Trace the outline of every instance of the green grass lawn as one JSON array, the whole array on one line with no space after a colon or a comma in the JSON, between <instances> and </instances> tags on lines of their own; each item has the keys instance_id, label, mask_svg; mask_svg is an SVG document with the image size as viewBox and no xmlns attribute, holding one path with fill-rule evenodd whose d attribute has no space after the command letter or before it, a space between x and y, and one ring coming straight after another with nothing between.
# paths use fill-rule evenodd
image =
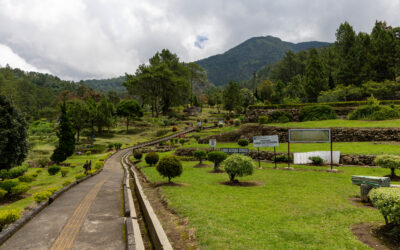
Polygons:
<instances>
[{"instance_id":1,"label":"green grass lawn","mask_svg":"<svg viewBox=\"0 0 400 250\"><path fill-rule=\"evenodd\" d=\"M343 154L358 154L369 155L392 154L400 154L400 145L386 142L345 142L341 143L337 142L338 143L333 143L333 151L339 151ZM330 151L330 143L290 143L290 152L299 152L322 151ZM207 148L210 146L207 144L199 144L192 140L186 144L182 147L189 148ZM217 143L217 148L241 148L237 143ZM277 152L287 152L288 148L287 143L280 143L279 147L276 148ZM271 151L275 150L271 147L264 147L259 150ZM251 142L248 147L251 150L257 150L257 148L254 148Z\"/></svg>"},{"instance_id":2,"label":"green grass lawn","mask_svg":"<svg viewBox=\"0 0 400 250\"><path fill-rule=\"evenodd\" d=\"M263 182L264 186L248 187L235 187L218 184L229 180L226 173L217 174L207 173L213 168L192 168L197 162L182 162L184 166L183 174L172 181L189 184L182 186L162 186L162 193L166 195L171 205L181 216L189 218L190 226L195 228L200 247L204 249L369 249L354 237L350 229L352 225L365 222L383 222L383 218L377 210L369 208L358 207L350 203L349 197L359 195L359 187L351 184L351 175L364 175L383 176L389 173L387 169L373 168L350 167L340 168L345 172L333 174L321 171L288 171L272 169L272 164L263 164L263 170L255 169L254 175L240 178L241 181L258 181ZM153 183L167 180L159 176L154 167L143 167L143 171ZM326 169L326 167L294 166L301 169ZM287 165L278 165L282 167Z\"/></svg>"},{"instance_id":3,"label":"green grass lawn","mask_svg":"<svg viewBox=\"0 0 400 250\"><path fill-rule=\"evenodd\" d=\"M300 122L278 123L272 123L267 125L272 126L284 127L299 128L317 128L340 127L356 127L365 128L372 127L370 128L381 127L385 127L396 128L400 127L400 120L395 120L373 121L350 120L338 119L333 120L313 121Z\"/></svg>"}]
</instances>

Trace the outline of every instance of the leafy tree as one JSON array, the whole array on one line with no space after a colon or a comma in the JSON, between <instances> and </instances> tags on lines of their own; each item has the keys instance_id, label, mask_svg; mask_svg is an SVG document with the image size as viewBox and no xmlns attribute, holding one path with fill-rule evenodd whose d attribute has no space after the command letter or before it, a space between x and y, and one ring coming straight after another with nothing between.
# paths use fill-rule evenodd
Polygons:
<instances>
[{"instance_id":1,"label":"leafy tree","mask_svg":"<svg viewBox=\"0 0 400 250\"><path fill-rule=\"evenodd\" d=\"M94 135L95 133L95 125L96 119L98 116L98 112L97 103L91 98L89 98L86 102L87 109L88 113L87 120L89 126L91 130L91 134Z\"/></svg>"},{"instance_id":2,"label":"leafy tree","mask_svg":"<svg viewBox=\"0 0 400 250\"><path fill-rule=\"evenodd\" d=\"M109 129L112 125L113 127L115 109L114 105L105 98L104 98L98 103L97 108L97 116L95 121L98 129L99 133L101 133L103 129L103 127L108 127Z\"/></svg>"},{"instance_id":3,"label":"leafy tree","mask_svg":"<svg viewBox=\"0 0 400 250\"><path fill-rule=\"evenodd\" d=\"M150 152L145 155L145 159L146 163L150 165L151 166L155 164L159 161L159 155L156 153L154 152Z\"/></svg>"},{"instance_id":4,"label":"leafy tree","mask_svg":"<svg viewBox=\"0 0 400 250\"><path fill-rule=\"evenodd\" d=\"M128 133L129 121L129 120L135 117L140 117L144 115L140 106L136 101L132 100L125 100L121 102L120 103L117 107L117 113L118 115L126 118L126 130Z\"/></svg>"},{"instance_id":5,"label":"leafy tree","mask_svg":"<svg viewBox=\"0 0 400 250\"><path fill-rule=\"evenodd\" d=\"M195 85L202 86L206 85L207 79L206 71L197 64L192 62L186 65L189 71L190 92L190 99L189 99L191 103L189 104L193 105L193 99L194 87Z\"/></svg>"},{"instance_id":6,"label":"leafy tree","mask_svg":"<svg viewBox=\"0 0 400 250\"><path fill-rule=\"evenodd\" d=\"M226 159L228 155L224 152L220 151L213 151L209 153L208 154L208 160L213 162L214 164L214 170L215 172L219 170L219 166L221 162L222 162Z\"/></svg>"},{"instance_id":7,"label":"leafy tree","mask_svg":"<svg viewBox=\"0 0 400 250\"><path fill-rule=\"evenodd\" d=\"M254 168L252 159L250 157L238 154L234 154L230 156L225 160L224 159L223 165L225 170L229 176L230 180L232 183L236 181L234 177L239 176L240 177L253 174Z\"/></svg>"},{"instance_id":8,"label":"leafy tree","mask_svg":"<svg viewBox=\"0 0 400 250\"><path fill-rule=\"evenodd\" d=\"M266 100L270 101L272 100L272 96L274 91L273 84L271 81L267 80L264 80L258 85L257 90L257 97L260 101L264 101Z\"/></svg>"},{"instance_id":9,"label":"leafy tree","mask_svg":"<svg viewBox=\"0 0 400 250\"><path fill-rule=\"evenodd\" d=\"M170 155L162 158L158 164L156 168L160 175L168 178L168 183L171 183L171 178L177 177L181 175L183 171L182 165L178 157L176 156Z\"/></svg>"},{"instance_id":10,"label":"leafy tree","mask_svg":"<svg viewBox=\"0 0 400 250\"><path fill-rule=\"evenodd\" d=\"M72 123L73 123L75 130L77 134L77 142L79 142L80 136L80 131L84 128L85 128L88 115L88 109L84 101L78 100L67 101L67 112L70 117Z\"/></svg>"},{"instance_id":11,"label":"leafy tree","mask_svg":"<svg viewBox=\"0 0 400 250\"><path fill-rule=\"evenodd\" d=\"M119 103L121 98L120 97L117 92L113 91L114 90L109 90L107 93L107 100L115 106L117 106Z\"/></svg>"},{"instance_id":12,"label":"leafy tree","mask_svg":"<svg viewBox=\"0 0 400 250\"><path fill-rule=\"evenodd\" d=\"M27 125L25 119L21 113L2 95L0 95L0 163L0 169L9 169L15 166L22 164L27 155L28 151L27 136Z\"/></svg>"},{"instance_id":13,"label":"leafy tree","mask_svg":"<svg viewBox=\"0 0 400 250\"><path fill-rule=\"evenodd\" d=\"M59 119L59 122L56 134L59 140L57 145L51 157L51 160L57 163L64 161L67 157L72 155L75 149L75 133L72 122L71 123L70 118L67 113L66 102L59 106L61 110L61 115Z\"/></svg>"},{"instance_id":14,"label":"leafy tree","mask_svg":"<svg viewBox=\"0 0 400 250\"><path fill-rule=\"evenodd\" d=\"M236 106L240 105L240 89L237 83L232 81L225 87L225 88L223 92L223 101L225 109L229 111L230 112L236 108Z\"/></svg>"},{"instance_id":15,"label":"leafy tree","mask_svg":"<svg viewBox=\"0 0 400 250\"><path fill-rule=\"evenodd\" d=\"M207 156L207 155L206 151L202 150L198 150L193 152L193 156L200 161L200 164L202 164L202 160L206 158Z\"/></svg>"},{"instance_id":16,"label":"leafy tree","mask_svg":"<svg viewBox=\"0 0 400 250\"><path fill-rule=\"evenodd\" d=\"M253 95L252 91L246 88L242 88L240 91L240 99L242 103L242 105L246 112L248 106L252 104L253 102Z\"/></svg>"}]
</instances>

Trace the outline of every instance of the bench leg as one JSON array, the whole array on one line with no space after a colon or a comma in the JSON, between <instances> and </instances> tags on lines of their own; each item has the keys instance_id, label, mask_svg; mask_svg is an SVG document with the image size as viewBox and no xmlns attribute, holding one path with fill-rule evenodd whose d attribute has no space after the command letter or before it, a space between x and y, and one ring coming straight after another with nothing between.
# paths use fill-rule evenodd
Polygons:
<instances>
[{"instance_id":1,"label":"bench leg","mask_svg":"<svg viewBox=\"0 0 400 250\"><path fill-rule=\"evenodd\" d=\"M361 202L367 203L369 202L369 198L368 195L370 191L373 187L369 185L365 184L361 184L360 188L361 194Z\"/></svg>"}]
</instances>

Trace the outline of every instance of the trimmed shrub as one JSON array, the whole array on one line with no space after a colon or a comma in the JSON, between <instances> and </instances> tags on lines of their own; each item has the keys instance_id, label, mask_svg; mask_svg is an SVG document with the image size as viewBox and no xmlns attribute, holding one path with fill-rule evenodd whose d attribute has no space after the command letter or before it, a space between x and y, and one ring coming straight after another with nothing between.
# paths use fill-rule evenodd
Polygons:
<instances>
[{"instance_id":1,"label":"trimmed shrub","mask_svg":"<svg viewBox=\"0 0 400 250\"><path fill-rule=\"evenodd\" d=\"M36 172L38 174L42 172L42 169L37 169Z\"/></svg>"},{"instance_id":2,"label":"trimmed shrub","mask_svg":"<svg viewBox=\"0 0 400 250\"><path fill-rule=\"evenodd\" d=\"M380 188L376 189L372 189L369 195L371 201L374 206L379 209L385 220L386 224L393 223L399 227L400 227L400 188Z\"/></svg>"},{"instance_id":3,"label":"trimmed shrub","mask_svg":"<svg viewBox=\"0 0 400 250\"><path fill-rule=\"evenodd\" d=\"M181 175L183 170L182 165L178 157L176 156L170 155L162 158L158 164L156 168L160 175L168 178L168 183L171 183L171 178L177 177Z\"/></svg>"},{"instance_id":4,"label":"trimmed shrub","mask_svg":"<svg viewBox=\"0 0 400 250\"><path fill-rule=\"evenodd\" d=\"M218 127L221 128L223 127L223 124L218 124Z\"/></svg>"},{"instance_id":5,"label":"trimmed shrub","mask_svg":"<svg viewBox=\"0 0 400 250\"><path fill-rule=\"evenodd\" d=\"M57 190L58 192L58 188L54 187L50 187L45 190L49 192L52 194L56 192Z\"/></svg>"},{"instance_id":6,"label":"trimmed shrub","mask_svg":"<svg viewBox=\"0 0 400 250\"><path fill-rule=\"evenodd\" d=\"M240 126L240 121L238 120L234 120L234 126Z\"/></svg>"},{"instance_id":7,"label":"trimmed shrub","mask_svg":"<svg viewBox=\"0 0 400 250\"><path fill-rule=\"evenodd\" d=\"M112 150L114 147L114 143L109 143L107 147L108 147L108 149Z\"/></svg>"},{"instance_id":8,"label":"trimmed shrub","mask_svg":"<svg viewBox=\"0 0 400 250\"><path fill-rule=\"evenodd\" d=\"M75 174L75 179L78 180L84 178L86 175L84 173L80 173L76 175Z\"/></svg>"},{"instance_id":9,"label":"trimmed shrub","mask_svg":"<svg viewBox=\"0 0 400 250\"><path fill-rule=\"evenodd\" d=\"M73 168L77 167L77 165L76 164L72 164L71 163L70 168L74 169Z\"/></svg>"},{"instance_id":10,"label":"trimmed shrub","mask_svg":"<svg viewBox=\"0 0 400 250\"><path fill-rule=\"evenodd\" d=\"M91 156L91 151L89 150L90 151L86 151L85 154L89 156L90 154Z\"/></svg>"},{"instance_id":11,"label":"trimmed shrub","mask_svg":"<svg viewBox=\"0 0 400 250\"><path fill-rule=\"evenodd\" d=\"M94 169L87 171L87 175L91 175L95 173L97 171Z\"/></svg>"},{"instance_id":12,"label":"trimmed shrub","mask_svg":"<svg viewBox=\"0 0 400 250\"><path fill-rule=\"evenodd\" d=\"M153 152L150 152L146 154L145 159L146 163L151 166L157 164L157 163L159 160L159 155L157 153Z\"/></svg>"},{"instance_id":13,"label":"trimmed shrub","mask_svg":"<svg viewBox=\"0 0 400 250\"><path fill-rule=\"evenodd\" d=\"M288 162L288 155L286 154L277 154L276 157L276 162ZM290 162L292 162L292 156L289 157Z\"/></svg>"},{"instance_id":14,"label":"trimmed shrub","mask_svg":"<svg viewBox=\"0 0 400 250\"><path fill-rule=\"evenodd\" d=\"M67 169L61 169L61 175L62 177L66 177L69 172L69 170Z\"/></svg>"},{"instance_id":15,"label":"trimmed shrub","mask_svg":"<svg viewBox=\"0 0 400 250\"><path fill-rule=\"evenodd\" d=\"M35 178L39 175L36 173L32 173L31 176Z\"/></svg>"},{"instance_id":16,"label":"trimmed shrub","mask_svg":"<svg viewBox=\"0 0 400 250\"><path fill-rule=\"evenodd\" d=\"M315 165L319 166L324 164L324 163L323 159L319 156L313 156L308 158L310 159L308 160L311 160L313 165Z\"/></svg>"},{"instance_id":17,"label":"trimmed shrub","mask_svg":"<svg viewBox=\"0 0 400 250\"><path fill-rule=\"evenodd\" d=\"M30 182L34 181L35 177L32 176L34 175L24 175L19 177L18 176L18 180L21 182Z\"/></svg>"},{"instance_id":18,"label":"trimmed shrub","mask_svg":"<svg viewBox=\"0 0 400 250\"><path fill-rule=\"evenodd\" d=\"M267 124L268 122L268 116L259 116L258 119L258 123L261 124Z\"/></svg>"},{"instance_id":19,"label":"trimmed shrub","mask_svg":"<svg viewBox=\"0 0 400 250\"><path fill-rule=\"evenodd\" d=\"M61 169L61 167L56 165L52 166L51 165L48 169L49 176L50 175L56 175Z\"/></svg>"},{"instance_id":20,"label":"trimmed shrub","mask_svg":"<svg viewBox=\"0 0 400 250\"><path fill-rule=\"evenodd\" d=\"M200 161L200 164L202 164L202 160L205 159L206 159L207 155L206 151L202 150L198 150L193 152L193 156Z\"/></svg>"},{"instance_id":21,"label":"trimmed shrub","mask_svg":"<svg viewBox=\"0 0 400 250\"><path fill-rule=\"evenodd\" d=\"M20 215L18 211L14 209L8 209L0 211L0 231L2 231L6 225L10 224L14 222L20 218Z\"/></svg>"},{"instance_id":22,"label":"trimmed shrub","mask_svg":"<svg viewBox=\"0 0 400 250\"><path fill-rule=\"evenodd\" d=\"M222 162L226 159L228 155L224 152L220 151L213 151L209 153L208 154L208 160L214 163L214 171L218 171L219 170L219 166L221 162Z\"/></svg>"},{"instance_id":23,"label":"trimmed shrub","mask_svg":"<svg viewBox=\"0 0 400 250\"><path fill-rule=\"evenodd\" d=\"M223 165L225 170L229 176L230 180L230 182L235 182L235 177L238 176L240 177L253 174L253 167L254 167L252 159L250 157L239 154L233 154L223 161Z\"/></svg>"},{"instance_id":24,"label":"trimmed shrub","mask_svg":"<svg viewBox=\"0 0 400 250\"><path fill-rule=\"evenodd\" d=\"M172 129L173 132L176 132L178 129L175 125Z\"/></svg>"},{"instance_id":25,"label":"trimmed shrub","mask_svg":"<svg viewBox=\"0 0 400 250\"><path fill-rule=\"evenodd\" d=\"M244 147L248 146L249 142L247 139L239 139L237 143L239 144L237 145Z\"/></svg>"},{"instance_id":26,"label":"trimmed shrub","mask_svg":"<svg viewBox=\"0 0 400 250\"><path fill-rule=\"evenodd\" d=\"M306 106L301 108L299 115L299 119L302 121L312 121L323 120L336 119L336 114L334 110L331 106L325 105L312 105L310 106Z\"/></svg>"},{"instance_id":27,"label":"trimmed shrub","mask_svg":"<svg viewBox=\"0 0 400 250\"><path fill-rule=\"evenodd\" d=\"M141 160L143 156L142 152L137 150L136 149L133 153L134 158L137 160Z\"/></svg>"},{"instance_id":28,"label":"trimmed shrub","mask_svg":"<svg viewBox=\"0 0 400 250\"><path fill-rule=\"evenodd\" d=\"M0 198L4 198L4 197L8 192L2 188L0 188Z\"/></svg>"},{"instance_id":29,"label":"trimmed shrub","mask_svg":"<svg viewBox=\"0 0 400 250\"><path fill-rule=\"evenodd\" d=\"M399 112L395 109L391 107L387 106L375 105L367 105L359 107L348 115L348 119L351 120L383 120L396 119L400 118L400 116Z\"/></svg>"},{"instance_id":30,"label":"trimmed shrub","mask_svg":"<svg viewBox=\"0 0 400 250\"><path fill-rule=\"evenodd\" d=\"M200 136L198 135L194 135L193 138L198 142L200 138Z\"/></svg>"},{"instance_id":31,"label":"trimmed shrub","mask_svg":"<svg viewBox=\"0 0 400 250\"><path fill-rule=\"evenodd\" d=\"M19 181L17 180L5 180L0 182L0 188L4 189L5 190L9 193L11 192L11 189L19 184Z\"/></svg>"},{"instance_id":32,"label":"trimmed shrub","mask_svg":"<svg viewBox=\"0 0 400 250\"><path fill-rule=\"evenodd\" d=\"M12 168L7 171L6 169L2 169L0 172L0 178L5 179L12 179L17 178L20 176L24 175L24 173L28 170L28 166L24 165L21 166Z\"/></svg>"},{"instance_id":33,"label":"trimmed shrub","mask_svg":"<svg viewBox=\"0 0 400 250\"><path fill-rule=\"evenodd\" d=\"M47 166L48 166L48 165L50 161L48 158L42 158L38 160L38 162L39 166L43 168Z\"/></svg>"},{"instance_id":34,"label":"trimmed shrub","mask_svg":"<svg viewBox=\"0 0 400 250\"><path fill-rule=\"evenodd\" d=\"M64 187L72 183L70 180L67 180L63 182L62 185Z\"/></svg>"},{"instance_id":35,"label":"trimmed shrub","mask_svg":"<svg viewBox=\"0 0 400 250\"><path fill-rule=\"evenodd\" d=\"M391 170L391 177L395 177L395 169L400 169L400 156L392 155L380 155L376 157L374 161L376 165L385 168L390 168Z\"/></svg>"},{"instance_id":36,"label":"trimmed shrub","mask_svg":"<svg viewBox=\"0 0 400 250\"><path fill-rule=\"evenodd\" d=\"M19 184L11 188L11 190L10 194L14 196L18 196L25 193L26 192L30 189L30 186L28 184L24 183L19 183Z\"/></svg>"},{"instance_id":37,"label":"trimmed shrub","mask_svg":"<svg viewBox=\"0 0 400 250\"><path fill-rule=\"evenodd\" d=\"M122 145L122 143L118 142L113 144L115 145L114 146L116 150L117 150L121 149Z\"/></svg>"},{"instance_id":38,"label":"trimmed shrub","mask_svg":"<svg viewBox=\"0 0 400 250\"><path fill-rule=\"evenodd\" d=\"M34 200L38 203L48 200L49 198L52 194L52 193L46 190L44 191L43 191L33 194L33 196Z\"/></svg>"},{"instance_id":39,"label":"trimmed shrub","mask_svg":"<svg viewBox=\"0 0 400 250\"><path fill-rule=\"evenodd\" d=\"M291 114L287 112L278 110L274 111L269 115L269 117L268 122L273 123L285 123L290 122L293 118Z\"/></svg>"},{"instance_id":40,"label":"trimmed shrub","mask_svg":"<svg viewBox=\"0 0 400 250\"><path fill-rule=\"evenodd\" d=\"M180 139L179 142L182 146L185 144L186 140L184 139Z\"/></svg>"}]
</instances>

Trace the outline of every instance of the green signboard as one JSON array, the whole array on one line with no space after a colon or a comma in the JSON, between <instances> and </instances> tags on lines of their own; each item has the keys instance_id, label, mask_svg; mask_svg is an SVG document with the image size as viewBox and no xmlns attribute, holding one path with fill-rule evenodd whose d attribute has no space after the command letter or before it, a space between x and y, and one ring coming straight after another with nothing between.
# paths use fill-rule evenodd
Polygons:
<instances>
[{"instance_id":1,"label":"green signboard","mask_svg":"<svg viewBox=\"0 0 400 250\"><path fill-rule=\"evenodd\" d=\"M331 133L330 129L289 129L289 142L305 143L318 142L324 143L332 141L331 140Z\"/></svg>"}]
</instances>

